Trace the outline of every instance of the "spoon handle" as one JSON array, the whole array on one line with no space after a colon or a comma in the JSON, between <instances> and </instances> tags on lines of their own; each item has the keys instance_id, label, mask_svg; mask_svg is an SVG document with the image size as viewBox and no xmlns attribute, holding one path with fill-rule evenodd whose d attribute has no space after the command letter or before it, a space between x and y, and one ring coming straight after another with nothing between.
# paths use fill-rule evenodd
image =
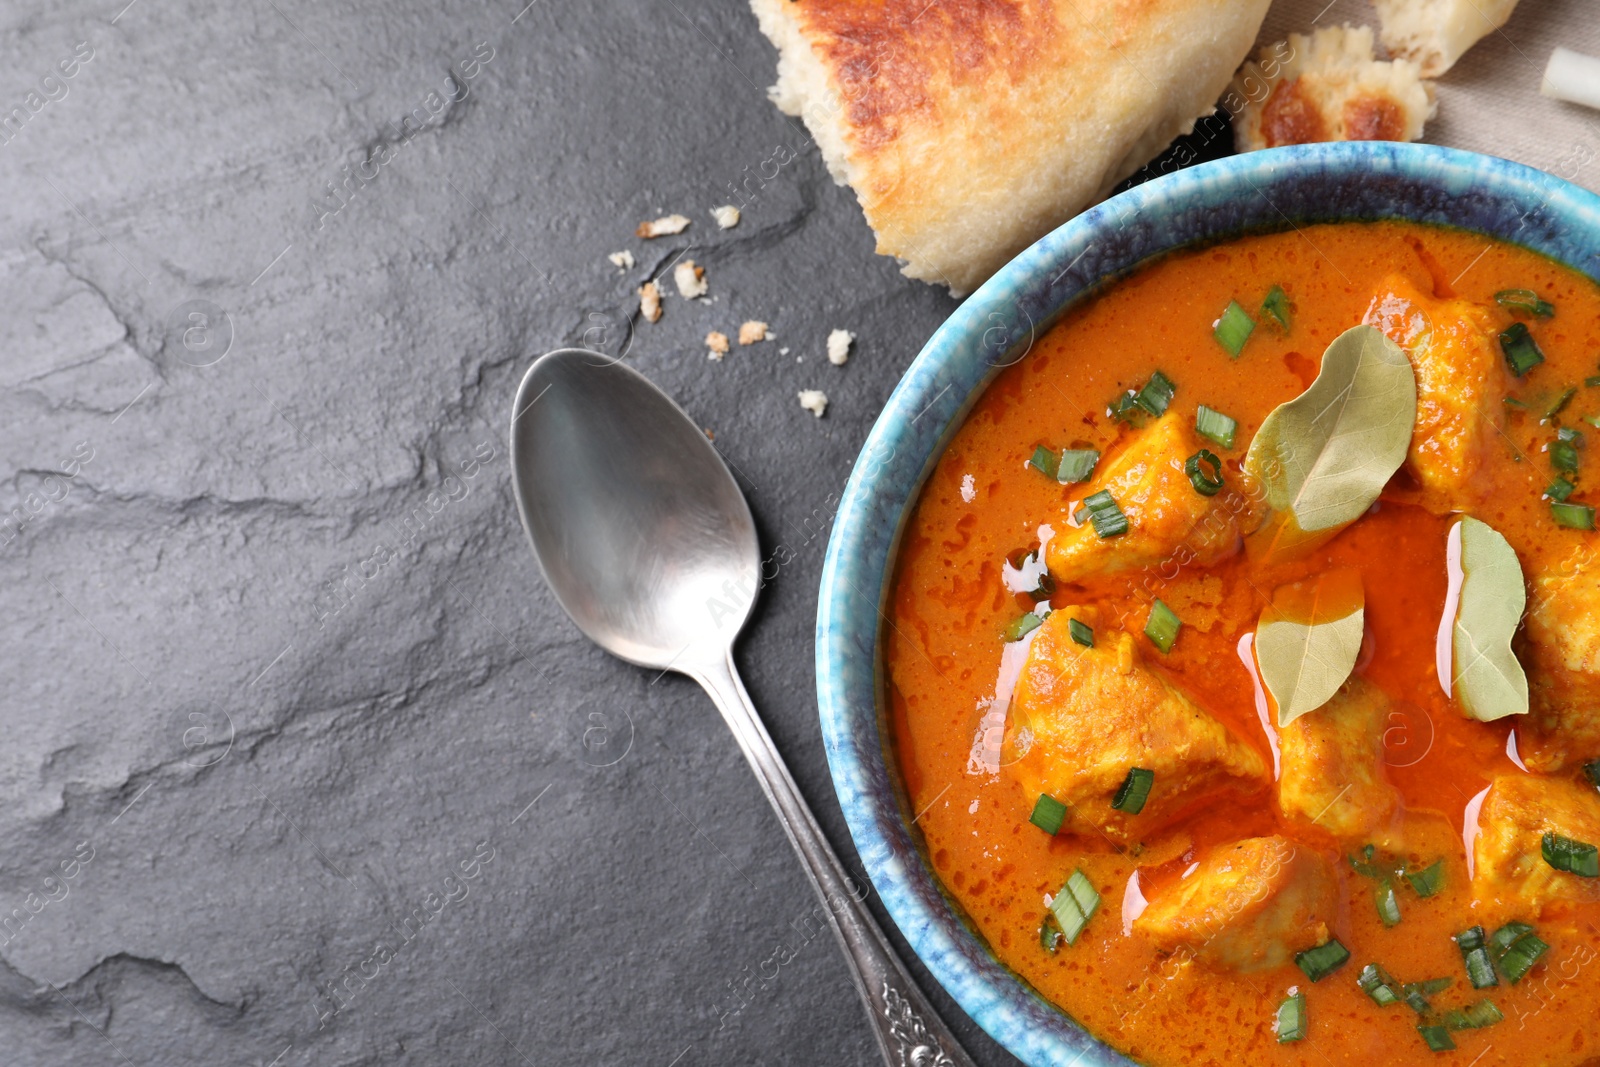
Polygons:
<instances>
[{"instance_id":1,"label":"spoon handle","mask_svg":"<svg viewBox=\"0 0 1600 1067\"><path fill-rule=\"evenodd\" d=\"M834 854L775 747L737 674L730 649L722 661L686 669L709 693L734 734L804 866L831 925L844 948L854 983L867 1009L884 1061L895 1067L975 1067L908 974L863 902L869 886L855 884Z\"/></svg>"}]
</instances>

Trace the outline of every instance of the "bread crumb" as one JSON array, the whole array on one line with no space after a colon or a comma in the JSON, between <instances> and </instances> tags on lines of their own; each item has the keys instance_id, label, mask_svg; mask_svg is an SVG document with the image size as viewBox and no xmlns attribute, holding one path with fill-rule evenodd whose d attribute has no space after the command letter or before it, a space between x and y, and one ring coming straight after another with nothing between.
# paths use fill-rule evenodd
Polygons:
<instances>
[{"instance_id":1,"label":"bread crumb","mask_svg":"<svg viewBox=\"0 0 1600 1067\"><path fill-rule=\"evenodd\" d=\"M819 390L802 390L797 394L800 406L811 413L819 419L823 417L828 403L828 399L825 393Z\"/></svg>"},{"instance_id":2,"label":"bread crumb","mask_svg":"<svg viewBox=\"0 0 1600 1067\"><path fill-rule=\"evenodd\" d=\"M635 259L631 251L625 250L612 253L607 257L611 263L620 269L625 271L633 268L636 264Z\"/></svg>"},{"instance_id":3,"label":"bread crumb","mask_svg":"<svg viewBox=\"0 0 1600 1067\"><path fill-rule=\"evenodd\" d=\"M680 296L686 299L705 296L708 290L704 269L696 266L693 260L683 260L674 267L673 278Z\"/></svg>"},{"instance_id":4,"label":"bread crumb","mask_svg":"<svg viewBox=\"0 0 1600 1067\"><path fill-rule=\"evenodd\" d=\"M741 213L738 207L731 205L725 205L711 209L711 214L720 229L730 229L738 225L741 219Z\"/></svg>"},{"instance_id":5,"label":"bread crumb","mask_svg":"<svg viewBox=\"0 0 1600 1067\"><path fill-rule=\"evenodd\" d=\"M976 496L975 480L973 474L965 474L962 479L960 490L961 496L965 502L970 503L974 501Z\"/></svg>"},{"instance_id":6,"label":"bread crumb","mask_svg":"<svg viewBox=\"0 0 1600 1067\"><path fill-rule=\"evenodd\" d=\"M726 335L717 331L711 331L706 335L705 342L709 350L708 358L715 361L719 361L730 351L730 341Z\"/></svg>"},{"instance_id":7,"label":"bread crumb","mask_svg":"<svg viewBox=\"0 0 1600 1067\"><path fill-rule=\"evenodd\" d=\"M661 305L661 294L654 281L646 283L638 289L640 300L640 313L645 320L653 323L659 320L662 312Z\"/></svg>"},{"instance_id":8,"label":"bread crumb","mask_svg":"<svg viewBox=\"0 0 1600 1067\"><path fill-rule=\"evenodd\" d=\"M788 347L780 347L779 352L779 356L787 356L791 350Z\"/></svg>"},{"instance_id":9,"label":"bread crumb","mask_svg":"<svg viewBox=\"0 0 1600 1067\"><path fill-rule=\"evenodd\" d=\"M741 324L738 334L738 344L743 345L748 345L763 341L768 338L768 327L765 322L750 320Z\"/></svg>"},{"instance_id":10,"label":"bread crumb","mask_svg":"<svg viewBox=\"0 0 1600 1067\"><path fill-rule=\"evenodd\" d=\"M827 340L827 359L834 365L842 365L847 362L855 336L851 331L840 329L834 329L830 334Z\"/></svg>"},{"instance_id":11,"label":"bread crumb","mask_svg":"<svg viewBox=\"0 0 1600 1067\"><path fill-rule=\"evenodd\" d=\"M635 232L638 237L648 239L669 235L675 235L684 231L690 224L690 219L680 214L673 214L639 224Z\"/></svg>"}]
</instances>

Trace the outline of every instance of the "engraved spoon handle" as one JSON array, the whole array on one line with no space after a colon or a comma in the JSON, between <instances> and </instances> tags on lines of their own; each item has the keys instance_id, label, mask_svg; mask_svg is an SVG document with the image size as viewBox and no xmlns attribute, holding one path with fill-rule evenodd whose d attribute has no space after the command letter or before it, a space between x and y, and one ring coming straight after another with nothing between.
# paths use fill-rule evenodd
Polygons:
<instances>
[{"instance_id":1,"label":"engraved spoon handle","mask_svg":"<svg viewBox=\"0 0 1600 1067\"><path fill-rule=\"evenodd\" d=\"M868 886L856 886L833 852L774 745L737 674L730 648L721 661L683 669L708 691L735 736L800 859L847 957L853 980L868 1012L884 1061L894 1067L976 1067L910 977L863 902Z\"/></svg>"}]
</instances>

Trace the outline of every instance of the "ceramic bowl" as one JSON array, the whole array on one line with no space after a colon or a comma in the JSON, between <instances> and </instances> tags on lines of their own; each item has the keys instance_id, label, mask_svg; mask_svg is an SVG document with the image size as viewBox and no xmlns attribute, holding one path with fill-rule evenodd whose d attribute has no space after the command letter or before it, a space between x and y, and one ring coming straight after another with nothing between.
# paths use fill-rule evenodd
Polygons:
<instances>
[{"instance_id":1,"label":"ceramic bowl","mask_svg":"<svg viewBox=\"0 0 1600 1067\"><path fill-rule=\"evenodd\" d=\"M888 401L857 460L837 512L822 575L816 642L820 718L833 781L862 863L887 910L924 964L960 1006L994 1038L1029 1066L1130 1064L999 963L943 892L922 849L894 764L883 693L882 622L900 534L927 474L977 398L1002 368L1018 360L1065 310L1154 258L1175 249L1326 221L1397 219L1452 225L1520 244L1600 279L1600 198L1552 175L1501 159L1430 146L1383 143L1301 145L1232 157L1148 181L1078 216L1020 254L963 303L925 345Z\"/></svg>"}]
</instances>

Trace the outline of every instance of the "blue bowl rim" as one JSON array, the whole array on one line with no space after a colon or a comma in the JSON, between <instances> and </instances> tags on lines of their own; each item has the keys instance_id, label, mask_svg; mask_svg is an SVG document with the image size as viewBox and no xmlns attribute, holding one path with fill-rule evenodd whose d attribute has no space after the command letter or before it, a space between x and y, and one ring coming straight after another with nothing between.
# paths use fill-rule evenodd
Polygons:
<instances>
[{"instance_id":1,"label":"blue bowl rim","mask_svg":"<svg viewBox=\"0 0 1600 1067\"><path fill-rule=\"evenodd\" d=\"M1091 277L1076 277L1052 293L1076 262L1069 252L1094 248L1096 236L1147 214L1162 219L1180 212L1184 198L1230 195L1266 198L1284 184L1330 176L1382 175L1413 186L1485 192L1506 206L1529 205L1514 235L1494 234L1494 227L1424 218L1483 232L1531 248L1600 281L1600 251L1583 254L1570 235L1581 231L1600 250L1600 197L1544 171L1495 157L1429 145L1348 142L1297 146L1228 157L1163 176L1130 189L1069 221L1016 257L961 304L930 338L897 385L864 443L841 497L823 566L816 631L816 661L820 723L834 787L864 868L886 909L929 972L981 1028L1030 1067L1049 1065L1131 1065L1131 1061L1095 1038L995 959L946 893L912 834L886 731L879 636L902 527L931 470L969 409L1022 345L1022 307L1029 337L1045 330L1062 311L1166 252L1268 229L1289 230L1297 221L1285 214L1282 226L1225 227L1182 239ZM1350 213L1331 208L1306 222L1417 217L1400 210ZM967 394L950 397L952 366L968 373ZM1051 309L1047 316L1025 314L1027 305L1041 301ZM932 412L937 435L913 427ZM886 510L896 515L891 530L880 521ZM989 364L975 379L973 362ZM1539 224L1522 232L1531 213Z\"/></svg>"}]
</instances>

